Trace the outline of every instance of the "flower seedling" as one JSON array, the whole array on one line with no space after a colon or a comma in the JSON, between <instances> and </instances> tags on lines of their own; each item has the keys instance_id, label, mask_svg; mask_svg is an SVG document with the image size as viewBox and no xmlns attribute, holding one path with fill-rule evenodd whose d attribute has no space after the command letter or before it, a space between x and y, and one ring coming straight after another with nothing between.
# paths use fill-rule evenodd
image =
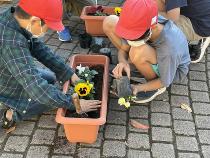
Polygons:
<instances>
[{"instance_id":1,"label":"flower seedling","mask_svg":"<svg viewBox=\"0 0 210 158\"><path fill-rule=\"evenodd\" d=\"M137 97L133 96L128 96L126 97L122 97L118 99L118 103L121 107L122 105L125 106L127 108L131 107L130 106L130 102Z\"/></svg>"},{"instance_id":2,"label":"flower seedling","mask_svg":"<svg viewBox=\"0 0 210 158\"><path fill-rule=\"evenodd\" d=\"M84 67L80 64L80 65L76 67L76 73L80 79L80 80L76 82L74 89L74 92L76 92L80 98L90 99L94 99L94 95L93 95L95 92L94 87L94 83L92 81L96 74L97 76L98 72L94 70L90 70L88 66Z\"/></svg>"}]
</instances>

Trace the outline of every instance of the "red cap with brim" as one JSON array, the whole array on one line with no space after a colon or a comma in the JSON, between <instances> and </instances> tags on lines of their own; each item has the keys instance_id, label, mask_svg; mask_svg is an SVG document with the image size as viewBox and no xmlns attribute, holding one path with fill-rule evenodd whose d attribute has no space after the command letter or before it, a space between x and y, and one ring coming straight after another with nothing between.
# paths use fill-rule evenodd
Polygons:
<instances>
[{"instance_id":1,"label":"red cap with brim","mask_svg":"<svg viewBox=\"0 0 210 158\"><path fill-rule=\"evenodd\" d=\"M133 40L137 39L143 35L147 30L157 23L158 10L156 2L153 0L126 0L124 4L120 15L119 20L116 26L115 31L118 36L125 39L129 40Z\"/></svg>"},{"instance_id":2,"label":"red cap with brim","mask_svg":"<svg viewBox=\"0 0 210 158\"><path fill-rule=\"evenodd\" d=\"M115 31L118 36L125 39L130 40L138 39L140 37L144 34L147 29L148 28L140 28L137 30L127 29L123 27L120 23L119 21L116 26L116 27Z\"/></svg>"},{"instance_id":3,"label":"red cap with brim","mask_svg":"<svg viewBox=\"0 0 210 158\"><path fill-rule=\"evenodd\" d=\"M58 31L62 31L64 29L64 25L62 23L62 17L63 11L62 0L19 0L19 4L18 5L27 13L32 16L35 16L43 20L50 29Z\"/></svg>"},{"instance_id":4,"label":"red cap with brim","mask_svg":"<svg viewBox=\"0 0 210 158\"><path fill-rule=\"evenodd\" d=\"M62 22L63 21L60 21L54 22L43 19L46 24L49 28L53 30L60 31L64 30L64 26Z\"/></svg>"}]
</instances>

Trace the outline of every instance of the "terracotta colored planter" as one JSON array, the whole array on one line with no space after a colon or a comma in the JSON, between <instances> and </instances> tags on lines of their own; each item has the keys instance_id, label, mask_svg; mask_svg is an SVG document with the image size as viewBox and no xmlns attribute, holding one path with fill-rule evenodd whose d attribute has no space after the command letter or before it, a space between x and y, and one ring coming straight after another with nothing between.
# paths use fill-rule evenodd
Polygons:
<instances>
[{"instance_id":1,"label":"terracotta colored planter","mask_svg":"<svg viewBox=\"0 0 210 158\"><path fill-rule=\"evenodd\" d=\"M105 36L104 32L103 31L103 20L104 20L106 16L93 16L87 15L89 10L91 6L87 6L83 8L80 18L84 20L85 21L86 31L88 33L92 35L93 36ZM114 14L115 14L114 9L116 7L112 7L104 6L103 5L104 13L108 13L109 15Z\"/></svg>"},{"instance_id":2,"label":"terracotta colored planter","mask_svg":"<svg viewBox=\"0 0 210 158\"><path fill-rule=\"evenodd\" d=\"M56 121L57 122L64 125L65 132L67 139L71 142L95 143L98 134L99 126L104 124L106 121L107 109L108 89L108 85L109 65L109 61L108 57L101 55L75 55L70 58L70 66L73 68L80 64L83 66L102 65L104 66L103 82L102 87L102 104L100 112L100 117L95 119L91 118L77 118L65 117L66 110L61 108L57 110ZM68 90L68 88L70 83L69 81L64 84L63 91L65 94Z\"/></svg>"}]
</instances>

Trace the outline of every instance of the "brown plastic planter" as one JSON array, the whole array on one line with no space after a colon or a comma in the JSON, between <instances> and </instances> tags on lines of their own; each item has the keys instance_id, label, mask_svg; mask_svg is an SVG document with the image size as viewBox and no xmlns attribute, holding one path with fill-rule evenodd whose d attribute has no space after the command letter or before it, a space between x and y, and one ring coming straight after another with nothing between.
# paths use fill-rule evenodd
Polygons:
<instances>
[{"instance_id":1,"label":"brown plastic planter","mask_svg":"<svg viewBox=\"0 0 210 158\"><path fill-rule=\"evenodd\" d=\"M100 117L96 119L90 118L77 118L65 117L66 110L61 108L57 110L56 121L57 122L64 125L64 128L66 136L69 141L73 143L78 142L89 143L93 143L96 141L98 133L99 127L99 126L104 124L106 121L107 109L108 89L109 60L108 57L101 55L75 55L70 58L70 66L73 68L80 64L83 66L102 65L104 66L103 82L102 89L102 104L100 112ZM70 82L68 81L64 84L63 91L65 94L68 90L68 89Z\"/></svg>"},{"instance_id":2,"label":"brown plastic planter","mask_svg":"<svg viewBox=\"0 0 210 158\"><path fill-rule=\"evenodd\" d=\"M84 20L85 22L86 32L92 35L93 36L105 36L104 32L103 31L103 20L104 20L106 16L93 16L87 15L89 12L89 10L91 6L87 6L83 8L80 18ZM114 9L116 7L111 7L103 6L104 12L104 13L108 13L110 15L115 14Z\"/></svg>"}]
</instances>

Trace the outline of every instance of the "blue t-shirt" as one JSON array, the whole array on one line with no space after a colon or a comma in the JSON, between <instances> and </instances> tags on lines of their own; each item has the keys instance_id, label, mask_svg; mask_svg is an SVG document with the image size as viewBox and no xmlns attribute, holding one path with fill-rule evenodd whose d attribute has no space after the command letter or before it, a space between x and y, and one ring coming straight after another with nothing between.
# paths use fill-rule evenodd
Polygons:
<instances>
[{"instance_id":1,"label":"blue t-shirt","mask_svg":"<svg viewBox=\"0 0 210 158\"><path fill-rule=\"evenodd\" d=\"M210 0L167 0L165 1L166 5L166 11L179 7L181 11L181 15L183 15L189 18L191 21L194 29L197 34L203 37L207 37L210 36Z\"/></svg>"},{"instance_id":2,"label":"blue t-shirt","mask_svg":"<svg viewBox=\"0 0 210 158\"><path fill-rule=\"evenodd\" d=\"M158 67L160 75L160 80L162 81L163 85L167 87L174 81L181 82L186 76L189 70L190 58L187 39L183 33L171 20L167 20L161 16L159 16L158 19L158 23L160 23L164 25L164 27L160 35L156 41L152 42L148 42L148 44L152 46L156 50L157 54Z\"/></svg>"}]
</instances>

